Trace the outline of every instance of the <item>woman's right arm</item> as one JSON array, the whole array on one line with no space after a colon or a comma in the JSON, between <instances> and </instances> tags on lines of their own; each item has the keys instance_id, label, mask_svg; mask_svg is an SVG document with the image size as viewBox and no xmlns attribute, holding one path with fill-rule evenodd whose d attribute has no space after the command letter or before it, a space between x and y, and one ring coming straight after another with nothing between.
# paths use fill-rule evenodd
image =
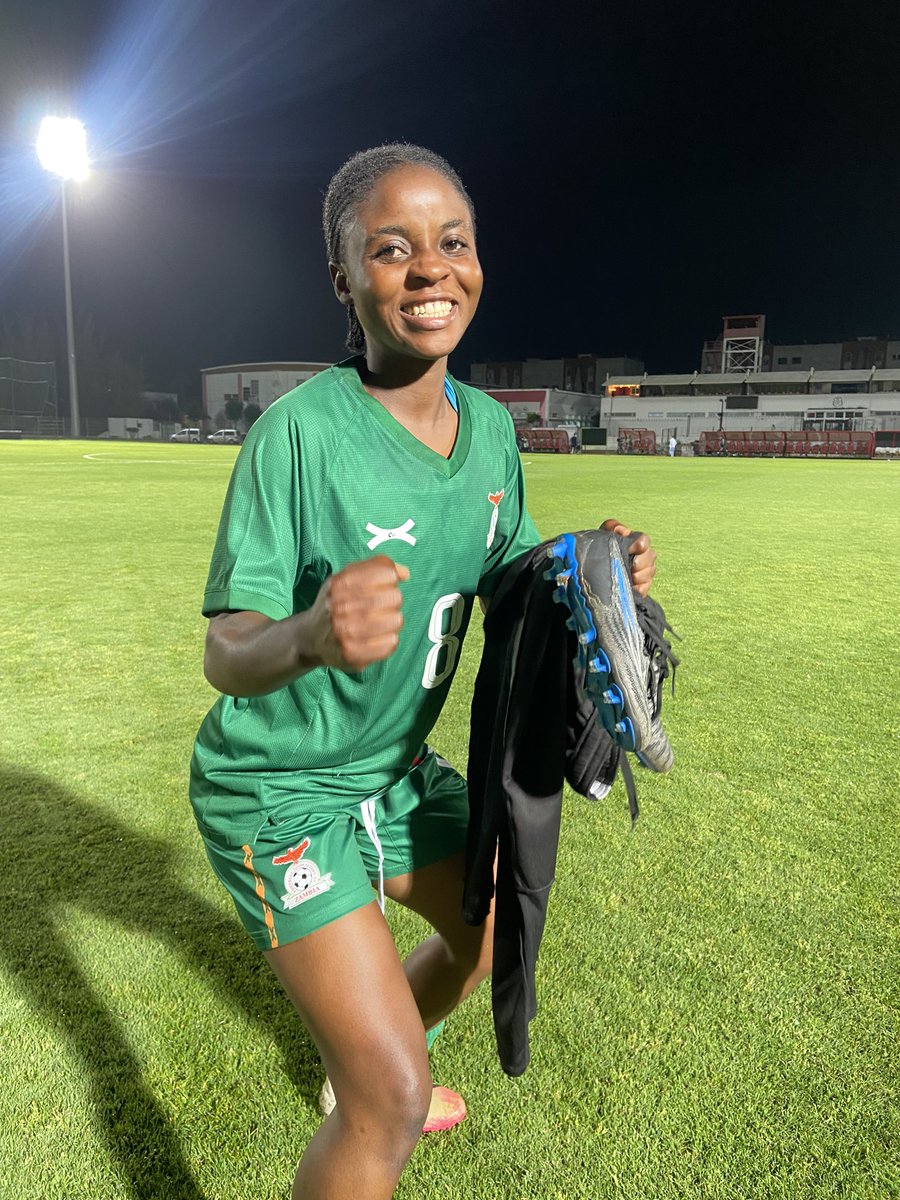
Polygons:
<instances>
[{"instance_id":1,"label":"woman's right arm","mask_svg":"<svg viewBox=\"0 0 900 1200\"><path fill-rule=\"evenodd\" d=\"M210 619L205 642L204 673L211 685L226 695L246 697L272 693L321 665L354 672L390 656L396 649L402 624L400 582L410 577L407 569L383 554L345 567L325 580L311 608L278 621L254 611L221 612Z\"/></svg>"}]
</instances>

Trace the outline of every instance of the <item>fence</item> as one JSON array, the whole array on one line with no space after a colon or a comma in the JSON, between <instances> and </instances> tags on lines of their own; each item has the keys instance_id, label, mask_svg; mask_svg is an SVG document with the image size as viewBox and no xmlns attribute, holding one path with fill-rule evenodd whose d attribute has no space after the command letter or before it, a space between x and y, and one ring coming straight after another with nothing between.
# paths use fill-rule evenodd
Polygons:
<instances>
[{"instance_id":1,"label":"fence","mask_svg":"<svg viewBox=\"0 0 900 1200\"><path fill-rule=\"evenodd\" d=\"M0 358L0 430L17 433L23 436L42 436L42 422L57 420L56 368L54 362L33 362L12 358Z\"/></svg>"}]
</instances>

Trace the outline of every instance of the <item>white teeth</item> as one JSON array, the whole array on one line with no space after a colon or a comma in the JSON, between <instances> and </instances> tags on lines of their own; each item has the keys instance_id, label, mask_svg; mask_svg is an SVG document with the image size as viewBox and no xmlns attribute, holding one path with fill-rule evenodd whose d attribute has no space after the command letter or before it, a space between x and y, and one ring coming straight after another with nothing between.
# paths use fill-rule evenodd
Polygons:
<instances>
[{"instance_id":1,"label":"white teeth","mask_svg":"<svg viewBox=\"0 0 900 1200\"><path fill-rule=\"evenodd\" d=\"M404 306L404 310L410 315L418 317L448 317L452 309L452 303L444 301L438 302L429 302L423 305L412 305Z\"/></svg>"}]
</instances>

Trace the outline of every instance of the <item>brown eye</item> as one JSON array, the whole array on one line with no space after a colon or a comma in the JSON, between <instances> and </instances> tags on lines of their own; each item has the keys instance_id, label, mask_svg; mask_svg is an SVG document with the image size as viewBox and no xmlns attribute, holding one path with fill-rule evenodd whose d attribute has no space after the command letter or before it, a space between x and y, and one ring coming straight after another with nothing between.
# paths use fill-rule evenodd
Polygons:
<instances>
[{"instance_id":1,"label":"brown eye","mask_svg":"<svg viewBox=\"0 0 900 1200\"><path fill-rule=\"evenodd\" d=\"M451 253L455 253L465 249L467 244L460 238L456 237L448 238L444 245L444 249Z\"/></svg>"},{"instance_id":2,"label":"brown eye","mask_svg":"<svg viewBox=\"0 0 900 1200\"><path fill-rule=\"evenodd\" d=\"M380 248L376 253L375 257L388 260L389 261L397 259L401 257L403 252L403 248L396 244L390 244Z\"/></svg>"}]
</instances>

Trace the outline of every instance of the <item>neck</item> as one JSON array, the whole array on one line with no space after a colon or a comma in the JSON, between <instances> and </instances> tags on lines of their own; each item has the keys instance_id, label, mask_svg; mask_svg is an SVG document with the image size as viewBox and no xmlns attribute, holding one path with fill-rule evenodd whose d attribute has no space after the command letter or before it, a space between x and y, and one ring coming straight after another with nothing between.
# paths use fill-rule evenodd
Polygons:
<instances>
[{"instance_id":1,"label":"neck","mask_svg":"<svg viewBox=\"0 0 900 1200\"><path fill-rule=\"evenodd\" d=\"M434 362L404 361L397 365L391 364L391 371L378 371L372 361L360 362L358 368L363 386L392 416L421 442L445 458L452 454L458 431L458 416L447 400L444 390L447 361L445 357Z\"/></svg>"},{"instance_id":2,"label":"neck","mask_svg":"<svg viewBox=\"0 0 900 1200\"><path fill-rule=\"evenodd\" d=\"M420 412L445 405L444 384L447 368L447 357L434 361L412 360L407 359L388 363L381 363L368 354L366 360L359 363L359 372L364 386L390 409L399 408L413 409Z\"/></svg>"}]
</instances>

